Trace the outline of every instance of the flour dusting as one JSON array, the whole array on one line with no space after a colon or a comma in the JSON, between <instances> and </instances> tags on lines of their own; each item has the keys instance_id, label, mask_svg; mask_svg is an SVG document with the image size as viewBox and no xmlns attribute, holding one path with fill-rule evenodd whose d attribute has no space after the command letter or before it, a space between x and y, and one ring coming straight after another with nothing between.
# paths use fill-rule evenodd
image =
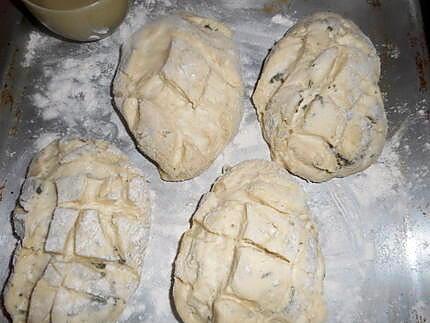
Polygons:
<instances>
[{"instance_id":1,"label":"flour dusting","mask_svg":"<svg viewBox=\"0 0 430 323\"><path fill-rule=\"evenodd\" d=\"M29 35L29 37L26 44L24 57L21 63L22 67L30 67L35 57L40 54L40 50L46 46L51 46L55 43L58 43L59 41L53 38L47 36L40 32L36 31L32 31Z\"/></svg>"},{"instance_id":2,"label":"flour dusting","mask_svg":"<svg viewBox=\"0 0 430 323\"><path fill-rule=\"evenodd\" d=\"M83 134L88 137L103 138L112 140L121 135L126 135L119 120L113 111L109 91L119 58L119 47L135 31L146 22L146 13L143 2L136 2L123 23L113 35L98 42L77 44L73 43L63 43L67 50L60 61L54 50L58 46L59 40L34 30L30 35L23 65L43 63L43 72L36 84L37 91L32 95L33 103L37 108L43 120L58 123L63 133L72 135Z\"/></svg>"},{"instance_id":3,"label":"flour dusting","mask_svg":"<svg viewBox=\"0 0 430 323\"><path fill-rule=\"evenodd\" d=\"M287 16L285 16L281 14L276 14L276 15L272 17L271 22L289 27L290 27L297 22L297 20Z\"/></svg>"},{"instance_id":4,"label":"flour dusting","mask_svg":"<svg viewBox=\"0 0 430 323\"><path fill-rule=\"evenodd\" d=\"M47 132L40 134L34 143L34 145L33 143L36 152L40 151L41 150L47 146L53 141L60 138L59 134L55 133Z\"/></svg>"}]
</instances>

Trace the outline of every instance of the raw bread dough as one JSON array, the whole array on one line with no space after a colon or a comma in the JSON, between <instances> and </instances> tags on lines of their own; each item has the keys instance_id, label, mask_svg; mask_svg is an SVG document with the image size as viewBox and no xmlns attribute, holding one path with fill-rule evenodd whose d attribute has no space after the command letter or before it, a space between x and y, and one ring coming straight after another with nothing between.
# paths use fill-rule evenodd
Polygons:
<instances>
[{"instance_id":1,"label":"raw bread dough","mask_svg":"<svg viewBox=\"0 0 430 323\"><path fill-rule=\"evenodd\" d=\"M217 180L210 192L204 196L192 220L192 227L183 235L175 265L173 295L177 311L185 323L195 323L212 322L220 323L243 322L251 323L276 322L322 322L325 318L325 304L322 293L324 272L324 265L318 242L317 231L310 217L306 206L304 193L287 172L273 162L258 160L243 162L228 170L226 174Z\"/></svg>"},{"instance_id":2,"label":"raw bread dough","mask_svg":"<svg viewBox=\"0 0 430 323\"><path fill-rule=\"evenodd\" d=\"M140 171L131 166L126 156L107 143L102 141L56 140L40 152L32 162L13 216L15 232L20 236L20 244L15 251L13 262L13 270L6 287L3 303L14 322L114 322L120 315L139 282L150 222L150 206L144 178Z\"/></svg>"},{"instance_id":3,"label":"raw bread dough","mask_svg":"<svg viewBox=\"0 0 430 323\"><path fill-rule=\"evenodd\" d=\"M263 71L257 84L253 98L263 130L263 134L270 147L272 158L296 175L315 182L320 182L336 177L343 177L364 170L378 158L384 145L387 128L387 123L380 91L378 85L380 74L380 62L373 44L359 29L353 22L333 13L317 13L296 24L272 49L265 62Z\"/></svg>"},{"instance_id":4,"label":"raw bread dough","mask_svg":"<svg viewBox=\"0 0 430 323\"><path fill-rule=\"evenodd\" d=\"M238 60L232 39L231 31L219 22L185 13L181 15L167 17L147 25L133 36L131 40L122 48L122 57L118 72L114 82L114 95L116 103L141 151L157 164L161 176L164 180L175 181L190 179L198 175L209 167L213 161L237 132L243 112L241 97L243 89L238 67Z\"/></svg>"}]
</instances>

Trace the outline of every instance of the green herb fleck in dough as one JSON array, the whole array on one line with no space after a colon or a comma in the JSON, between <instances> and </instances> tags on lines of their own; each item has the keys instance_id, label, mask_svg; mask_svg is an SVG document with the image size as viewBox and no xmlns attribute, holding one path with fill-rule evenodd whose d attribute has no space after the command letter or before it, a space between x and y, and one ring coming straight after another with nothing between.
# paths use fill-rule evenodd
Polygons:
<instances>
[{"instance_id":1,"label":"green herb fleck in dough","mask_svg":"<svg viewBox=\"0 0 430 323\"><path fill-rule=\"evenodd\" d=\"M284 80L283 78L284 74L282 73L278 73L276 74L271 78L269 82L272 83L280 81L283 82Z\"/></svg>"}]
</instances>

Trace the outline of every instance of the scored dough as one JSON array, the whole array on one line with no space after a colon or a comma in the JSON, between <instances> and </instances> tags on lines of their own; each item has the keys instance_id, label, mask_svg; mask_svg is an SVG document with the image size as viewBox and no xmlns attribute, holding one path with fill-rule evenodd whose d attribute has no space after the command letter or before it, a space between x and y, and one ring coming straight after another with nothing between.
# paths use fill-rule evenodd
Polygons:
<instances>
[{"instance_id":1,"label":"scored dough","mask_svg":"<svg viewBox=\"0 0 430 323\"><path fill-rule=\"evenodd\" d=\"M4 304L14 322L114 322L120 315L139 283L150 223L150 205L144 177L139 170L131 166L127 157L104 141L56 140L40 152L31 163L17 206L13 214L14 230L21 240L13 259L13 269L5 290Z\"/></svg>"},{"instance_id":2,"label":"scored dough","mask_svg":"<svg viewBox=\"0 0 430 323\"><path fill-rule=\"evenodd\" d=\"M185 323L195 323L212 322L220 323L243 322L267 323L282 322L323 322L326 315L323 293L324 263L319 247L317 231L310 217L305 201L305 194L286 171L273 162L258 160L243 162L228 170L226 174L218 179L209 193L204 196L192 220L192 227L183 235L175 265L173 295L177 311Z\"/></svg>"},{"instance_id":3,"label":"scored dough","mask_svg":"<svg viewBox=\"0 0 430 323\"><path fill-rule=\"evenodd\" d=\"M241 99L243 90L237 55L232 39L231 31L222 24L216 21L184 13L178 16L170 16L146 25L142 30L133 35L132 39L122 48L122 58L113 88L116 105L124 118L141 151L157 164L162 179L172 181L186 180L195 177L208 168L216 157L237 132L243 112Z\"/></svg>"},{"instance_id":4,"label":"scored dough","mask_svg":"<svg viewBox=\"0 0 430 323\"><path fill-rule=\"evenodd\" d=\"M320 182L336 177L343 177L364 170L378 158L384 145L387 128L387 123L381 95L378 83L380 75L380 62L373 44L359 29L353 22L333 13L318 13L304 19L289 30L285 36L273 47L264 64L263 70L253 95L253 101L256 107L264 136L270 147L272 158L296 175L315 182Z\"/></svg>"}]
</instances>

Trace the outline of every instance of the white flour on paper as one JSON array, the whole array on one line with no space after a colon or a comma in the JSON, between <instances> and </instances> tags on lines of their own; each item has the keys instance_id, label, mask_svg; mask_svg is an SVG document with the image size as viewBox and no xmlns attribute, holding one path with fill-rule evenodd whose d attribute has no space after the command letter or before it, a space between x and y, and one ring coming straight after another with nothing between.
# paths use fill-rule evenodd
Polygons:
<instances>
[{"instance_id":1,"label":"white flour on paper","mask_svg":"<svg viewBox=\"0 0 430 323\"><path fill-rule=\"evenodd\" d=\"M270 159L269 151L262 137L255 111L249 99L260 71L261 65L269 49L296 21L295 15L277 14L261 19L261 13L255 14L262 6L260 1L220 1L217 7L206 2L165 0L161 1L134 1L126 20L112 36L94 43L63 45L70 49L57 58L56 47L62 44L58 40L34 31L30 34L23 65L29 67L34 63L43 66L42 74L35 85L37 90L32 95L32 103L48 126L40 132L39 139L35 141L34 149L39 150L55 138L66 135L102 138L107 140L127 143L126 151L137 166L143 169L148 179L152 194L153 207L151 237L145 261L141 285L121 317L123 322L177 322L173 312L170 294L172 267L181 235L189 226L189 221L202 194L206 193L225 165L233 165L242 160L257 158ZM154 166L135 150L123 125L112 107L110 88L119 57L119 47L136 30L151 18L173 11L178 8L190 10L197 14L219 18L232 27L240 51L242 72L246 91L244 102L245 112L239 133L218 158L207 172L192 180L179 183L167 183L160 180ZM399 137L394 136L387 144L379 161L364 172L342 179L337 179L321 184L313 184L298 180L309 194L309 204L319 228L321 244L326 261L327 273L325 288L330 322L365 322L373 315L378 322L389 321L384 311L374 307L373 303L380 303L389 285L376 289L372 287L373 276L381 275L382 262L393 255L401 255L402 249L389 254L390 238L383 236L388 217L377 216L381 214L390 214L397 223L407 210L407 198L402 183L398 150L400 144ZM391 58L399 57L396 48L389 47ZM391 204L392 210L385 209ZM398 109L405 108L400 103ZM399 228L399 238L403 234Z\"/></svg>"}]
</instances>

